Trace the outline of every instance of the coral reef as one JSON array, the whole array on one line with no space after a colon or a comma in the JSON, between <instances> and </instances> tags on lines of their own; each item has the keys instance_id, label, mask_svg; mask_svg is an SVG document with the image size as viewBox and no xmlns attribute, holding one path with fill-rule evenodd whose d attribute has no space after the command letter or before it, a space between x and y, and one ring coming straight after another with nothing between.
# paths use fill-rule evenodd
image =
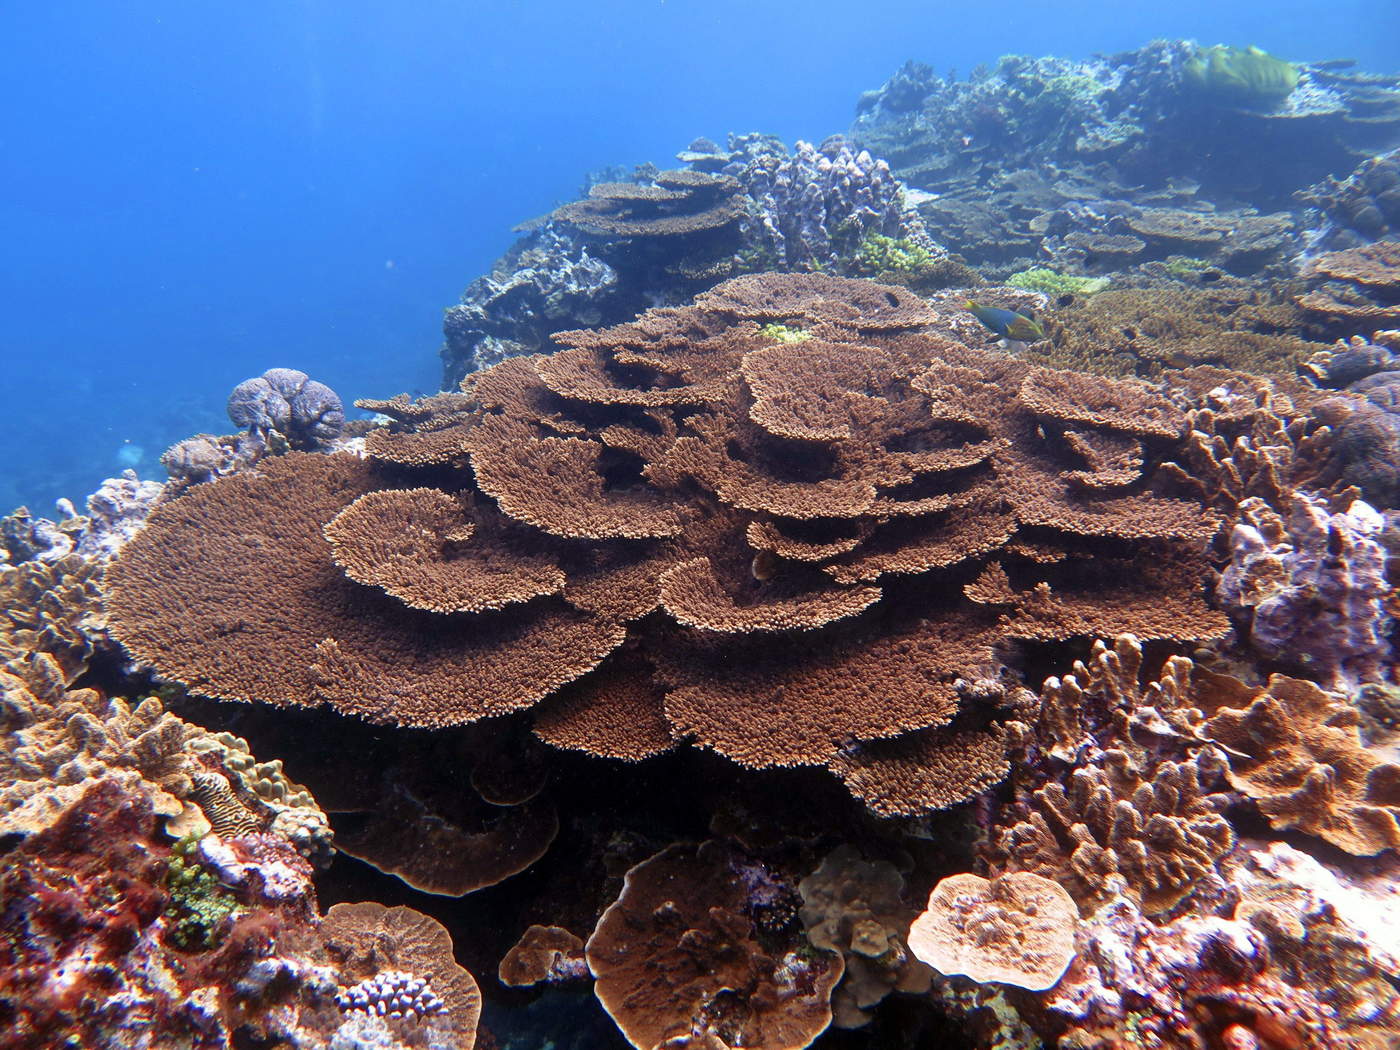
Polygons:
<instances>
[{"instance_id":1,"label":"coral reef","mask_svg":"<svg viewBox=\"0 0 1400 1050\"><path fill-rule=\"evenodd\" d=\"M0 1041L9 1046L135 1047L284 1045L306 1047L372 1045L391 1050L413 1046L471 1050L480 1004L475 982L453 960L447 932L433 920L403 908L387 909L377 904L337 905L318 920L308 864L280 838L258 834L186 840L172 848L159 837L151 802L144 793L101 778L91 782L54 822L0 859L0 908L7 934L0 942Z\"/></svg>"},{"instance_id":2,"label":"coral reef","mask_svg":"<svg viewBox=\"0 0 1400 1050\"><path fill-rule=\"evenodd\" d=\"M980 67L966 80L939 77L926 65L909 62L882 87L861 97L850 133L853 143L889 160L895 174L916 190L919 212L933 238L965 256L974 265L1006 272L1044 263L1047 251L1058 265L1097 271L1177 254L1208 258L1212 264L1239 275L1284 267L1300 243L1300 225L1289 213L1295 192L1354 169L1357 156L1395 147L1400 140L1400 80L1354 74L1329 65L1287 62L1251 49L1157 41L1135 51L1081 61L1008 55L990 69Z\"/></svg>"},{"instance_id":3,"label":"coral reef","mask_svg":"<svg viewBox=\"0 0 1400 1050\"><path fill-rule=\"evenodd\" d=\"M510 357L548 349L548 337L566 328L623 321L653 305L681 302L735 273L763 270L809 271L871 276L921 289L977 282L975 275L932 243L886 163L834 136L818 146L799 141L791 152L775 137L756 135L730 136L727 149L702 140L678 156L689 168L663 172L644 164L625 181L597 182L586 188L586 199L565 205L538 222L444 315L444 388L453 390L467 375Z\"/></svg>"},{"instance_id":4,"label":"coral reef","mask_svg":"<svg viewBox=\"0 0 1400 1050\"><path fill-rule=\"evenodd\" d=\"M414 727L458 725L529 708L598 667L620 668L624 650L645 656L629 666L656 684L626 694L652 714L623 719L582 682L567 707L547 705L548 739L615 756L654 754L667 738L690 739L747 766L828 765L878 812L911 812L953 805L1003 774L998 705L955 691L954 680L991 660L990 647L1012 639L1056 641L1129 626L1145 637L1203 641L1227 626L1203 601L1204 544L1217 522L1199 503L1154 495L1149 463L1180 440L1186 417L1149 385L1042 370L916 331L938 315L905 290L822 276L759 275L725 282L686 308L659 309L618 328L565 334L555 355L508 361L475 377L467 397L399 409L400 421L365 443L370 457L288 455L191 491L162 507L106 574L111 628L134 655L205 696L283 704L321 703L368 720ZM403 487L404 447L438 448L439 488ZM774 321L813 332L810 341L774 344L756 331ZM599 747L603 727L629 723L656 729ZM961 589L982 571L1006 581L998 593Z\"/></svg>"},{"instance_id":5,"label":"coral reef","mask_svg":"<svg viewBox=\"0 0 1400 1050\"><path fill-rule=\"evenodd\" d=\"M1314 227L1308 236L1313 245L1324 250L1346 249L1391 236L1400 230L1400 149L1369 158L1343 179L1328 178L1300 193L1300 197L1315 210Z\"/></svg>"}]
</instances>

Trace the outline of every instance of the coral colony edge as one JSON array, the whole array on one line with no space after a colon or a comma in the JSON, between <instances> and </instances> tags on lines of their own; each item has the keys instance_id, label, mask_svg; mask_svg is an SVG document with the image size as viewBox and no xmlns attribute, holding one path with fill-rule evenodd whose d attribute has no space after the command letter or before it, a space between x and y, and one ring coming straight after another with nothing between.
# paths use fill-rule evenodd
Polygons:
<instances>
[{"instance_id":1,"label":"coral colony edge","mask_svg":"<svg viewBox=\"0 0 1400 1050\"><path fill-rule=\"evenodd\" d=\"M1395 654L1400 559L1400 78L1231 47L1160 42L1089 62L1011 56L958 82L911 62L859 102L853 127L817 145L752 134L692 142L675 164L589 177L579 199L520 229L517 243L446 312L443 393L355 403L291 367L246 380L229 397L233 434L191 436L165 452L166 482L121 476L51 519L21 509L0 521L0 1046L47 1048L627 1048L666 1050L940 1047L1213 1050L1379 1050L1400 1046L1400 693Z\"/></svg>"}]
</instances>

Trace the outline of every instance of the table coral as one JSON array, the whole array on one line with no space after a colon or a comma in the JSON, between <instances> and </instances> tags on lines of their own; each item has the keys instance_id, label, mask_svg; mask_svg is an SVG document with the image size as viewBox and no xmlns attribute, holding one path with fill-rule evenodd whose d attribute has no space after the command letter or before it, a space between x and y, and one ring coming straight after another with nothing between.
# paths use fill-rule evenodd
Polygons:
<instances>
[{"instance_id":1,"label":"table coral","mask_svg":"<svg viewBox=\"0 0 1400 1050\"><path fill-rule=\"evenodd\" d=\"M952 683L1005 639L1060 640L1114 627L1161 639L1204 640L1226 626L1199 596L1205 542L1217 525L1199 503L1155 494L1152 463L1179 441L1187 417L1152 385L1042 370L919 331L939 315L907 290L816 275L755 275L726 282L687 307L656 309L618 328L562 334L556 355L513 359L474 377L465 394L394 403L384 445L371 433L365 459L289 454L168 503L106 575L115 633L134 654L207 696L288 704L325 703L372 721L421 726L457 725L532 707L573 681L581 685L541 710L544 737L601 754L640 758L685 737L749 766L830 765L887 813L943 807L984 789L1004 772L995 705L959 698ZM621 664L623 641L642 658L631 662L626 742L608 743L620 720L584 676ZM961 597L961 585L994 562L1007 579L1004 599L989 605ZM893 771L912 763L937 772L895 801ZM811 330L811 340L777 345L757 331L771 321ZM919 730L932 734L888 755L877 742ZM435 452L426 460L400 455L421 433ZM433 488L406 463L436 464Z\"/></svg>"}]
</instances>

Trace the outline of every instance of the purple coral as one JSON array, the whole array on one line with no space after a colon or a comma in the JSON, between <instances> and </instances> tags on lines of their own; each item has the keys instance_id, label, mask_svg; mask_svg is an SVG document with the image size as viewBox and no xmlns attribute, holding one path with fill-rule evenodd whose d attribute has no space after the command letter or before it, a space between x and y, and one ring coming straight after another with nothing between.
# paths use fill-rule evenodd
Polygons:
<instances>
[{"instance_id":1,"label":"purple coral","mask_svg":"<svg viewBox=\"0 0 1400 1050\"><path fill-rule=\"evenodd\" d=\"M1383 602L1390 589L1385 577L1386 552L1380 540L1385 527L1384 516L1360 499L1341 512L1333 512L1324 498L1298 494L1286 522L1257 499L1245 500L1243 520L1235 526L1230 541L1231 561L1218 586L1219 599L1237 616L1248 620L1251 643L1266 658L1302 666L1325 687L1351 689L1364 682L1383 681L1388 660L1391 619Z\"/></svg>"},{"instance_id":2,"label":"purple coral","mask_svg":"<svg viewBox=\"0 0 1400 1050\"><path fill-rule=\"evenodd\" d=\"M312 380L304 373L294 369L274 368L257 377L239 383L229 397L227 408L230 419L240 428L265 434L274 431L281 434L295 447L315 447L338 437L344 423L343 405L338 395L325 384Z\"/></svg>"},{"instance_id":3,"label":"purple coral","mask_svg":"<svg viewBox=\"0 0 1400 1050\"><path fill-rule=\"evenodd\" d=\"M799 140L790 158L777 142L731 142L736 158L724 171L740 179L754 207L743 227L746 243L772 254L776 268L787 270L834 267L849 260L863 238L872 234L911 239L925 248L933 247L916 213L906 203L902 184L892 173L886 161L873 158L867 150L853 151L841 136L831 136L818 147Z\"/></svg>"}]
</instances>

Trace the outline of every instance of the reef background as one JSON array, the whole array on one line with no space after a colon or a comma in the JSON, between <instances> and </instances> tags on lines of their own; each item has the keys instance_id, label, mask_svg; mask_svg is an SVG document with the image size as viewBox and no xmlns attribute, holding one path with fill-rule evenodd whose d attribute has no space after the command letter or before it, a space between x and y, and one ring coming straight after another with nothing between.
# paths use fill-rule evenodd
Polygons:
<instances>
[{"instance_id":1,"label":"reef background","mask_svg":"<svg viewBox=\"0 0 1400 1050\"><path fill-rule=\"evenodd\" d=\"M222 427L224 391L268 367L293 361L350 399L437 386L440 311L514 239L508 225L576 198L585 171L652 160L663 165L692 137L755 130L816 142L850 125L855 101L910 58L962 74L1005 53L1071 57L1136 48L1156 36L1254 44L1290 59L1355 58L1363 69L1383 71L1394 65L1385 43L1400 36L1400 11L1388 0L1140 4L1002 2L971 9L906 0L860 5L732 0L468 5L436 0L393 9L359 0L338 4L257 0L218 12L157 0L129 4L10 5L0 15L0 89L9 102L0 167L0 356L10 397L0 424L0 508L25 503L45 514L60 495L78 499L123 466L159 480L161 450L192 431Z\"/></svg>"}]
</instances>

